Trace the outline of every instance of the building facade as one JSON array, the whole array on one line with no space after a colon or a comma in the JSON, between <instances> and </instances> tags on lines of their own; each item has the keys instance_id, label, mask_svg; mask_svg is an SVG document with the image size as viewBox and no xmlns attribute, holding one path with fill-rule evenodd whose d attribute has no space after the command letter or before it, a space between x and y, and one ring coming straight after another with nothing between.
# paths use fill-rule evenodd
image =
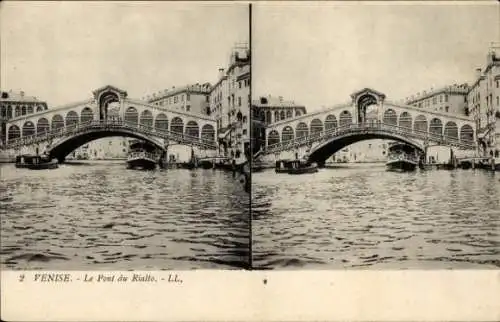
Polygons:
<instances>
[{"instance_id":1,"label":"building facade","mask_svg":"<svg viewBox=\"0 0 500 322\"><path fill-rule=\"evenodd\" d=\"M201 115L210 115L210 108L209 97L212 87L210 83L188 85L178 88L174 86L170 89L166 89L157 93L154 93L143 98L144 101L145 99L148 103L160 106L193 113Z\"/></svg>"},{"instance_id":2,"label":"building facade","mask_svg":"<svg viewBox=\"0 0 500 322\"><path fill-rule=\"evenodd\" d=\"M0 91L0 108L1 112L0 117L1 129L0 138L2 143L5 143L6 134L6 122L11 119L15 117L31 114L36 112L43 111L48 109L47 103L36 98L32 96L26 96L24 92L22 91L18 93L11 91Z\"/></svg>"},{"instance_id":3,"label":"building facade","mask_svg":"<svg viewBox=\"0 0 500 322\"><path fill-rule=\"evenodd\" d=\"M485 69L476 69L476 78L468 94L469 109L474 118L478 135L478 141L479 152L482 156L486 156L500 158L500 58L493 47L488 54Z\"/></svg>"},{"instance_id":4,"label":"building facade","mask_svg":"<svg viewBox=\"0 0 500 322\"><path fill-rule=\"evenodd\" d=\"M250 148L250 96L251 74L250 66L251 60L249 48L247 44L239 44L234 47L231 53L229 63L227 69L219 69L219 79L211 89L209 97L211 115L216 119L219 136L218 140L221 154L227 157L235 159L243 159L246 153Z\"/></svg>"},{"instance_id":5,"label":"building facade","mask_svg":"<svg viewBox=\"0 0 500 322\"><path fill-rule=\"evenodd\" d=\"M265 145L266 139L265 129L267 125L286 119L303 115L307 113L307 109L304 105L298 104L293 101L284 100L282 96L277 97L269 95L268 96L264 96L252 101L252 152L255 153L260 150L261 147Z\"/></svg>"},{"instance_id":6,"label":"building facade","mask_svg":"<svg viewBox=\"0 0 500 322\"><path fill-rule=\"evenodd\" d=\"M428 110L450 113L463 116L469 116L470 114L467 97L470 89L468 83L462 84L455 84L437 89L437 90L432 89L428 92L426 91L420 92L405 99L405 104Z\"/></svg>"}]
</instances>

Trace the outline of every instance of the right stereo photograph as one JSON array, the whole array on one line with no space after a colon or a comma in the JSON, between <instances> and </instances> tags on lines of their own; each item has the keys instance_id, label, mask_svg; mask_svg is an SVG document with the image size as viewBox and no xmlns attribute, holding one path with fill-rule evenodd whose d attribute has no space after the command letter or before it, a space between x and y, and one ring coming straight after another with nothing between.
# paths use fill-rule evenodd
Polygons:
<instances>
[{"instance_id":1,"label":"right stereo photograph","mask_svg":"<svg viewBox=\"0 0 500 322\"><path fill-rule=\"evenodd\" d=\"M411 4L322 3L257 4L252 7L252 151L252 265L254 269L498 269L500 265L500 172L500 37L498 4Z\"/></svg>"}]
</instances>

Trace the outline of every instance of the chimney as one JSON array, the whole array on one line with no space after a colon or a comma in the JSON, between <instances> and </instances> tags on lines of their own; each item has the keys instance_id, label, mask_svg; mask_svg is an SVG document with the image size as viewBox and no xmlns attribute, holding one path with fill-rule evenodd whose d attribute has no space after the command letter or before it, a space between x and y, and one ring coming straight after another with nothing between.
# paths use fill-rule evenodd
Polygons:
<instances>
[{"instance_id":1,"label":"chimney","mask_svg":"<svg viewBox=\"0 0 500 322\"><path fill-rule=\"evenodd\" d=\"M281 96L279 96L279 101L282 102L283 102L283 97Z\"/></svg>"},{"instance_id":2,"label":"chimney","mask_svg":"<svg viewBox=\"0 0 500 322\"><path fill-rule=\"evenodd\" d=\"M24 97L25 93L24 91L20 91L20 96L23 97Z\"/></svg>"},{"instance_id":3,"label":"chimney","mask_svg":"<svg viewBox=\"0 0 500 322\"><path fill-rule=\"evenodd\" d=\"M224 68L219 68L219 78L222 78L224 75Z\"/></svg>"}]
</instances>

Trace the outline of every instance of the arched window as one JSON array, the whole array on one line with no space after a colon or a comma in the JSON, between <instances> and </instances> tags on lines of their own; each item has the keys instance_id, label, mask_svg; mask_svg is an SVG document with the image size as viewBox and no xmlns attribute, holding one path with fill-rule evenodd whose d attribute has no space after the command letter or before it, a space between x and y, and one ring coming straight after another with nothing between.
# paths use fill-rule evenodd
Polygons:
<instances>
[{"instance_id":1,"label":"arched window","mask_svg":"<svg viewBox=\"0 0 500 322\"><path fill-rule=\"evenodd\" d=\"M416 117L414 124L414 132L415 132L423 134L428 132L428 127L426 118L424 115L420 115Z\"/></svg>"},{"instance_id":2,"label":"arched window","mask_svg":"<svg viewBox=\"0 0 500 322\"><path fill-rule=\"evenodd\" d=\"M444 135L447 137L453 138L454 139L458 139L458 128L456 123L451 121L450 121L445 124Z\"/></svg>"},{"instance_id":3,"label":"arched window","mask_svg":"<svg viewBox=\"0 0 500 322\"><path fill-rule=\"evenodd\" d=\"M21 132L18 126L14 125L11 125L8 130L8 139L9 141L12 140L19 138L21 136Z\"/></svg>"},{"instance_id":4,"label":"arched window","mask_svg":"<svg viewBox=\"0 0 500 322\"><path fill-rule=\"evenodd\" d=\"M45 118L40 118L37 123L37 135L39 134L43 134L49 131L50 129L49 121Z\"/></svg>"},{"instance_id":5,"label":"arched window","mask_svg":"<svg viewBox=\"0 0 500 322\"><path fill-rule=\"evenodd\" d=\"M34 122L28 121L24 123L22 131L22 135L23 137L30 136L34 134L35 134L35 127L33 123Z\"/></svg>"},{"instance_id":6,"label":"arched window","mask_svg":"<svg viewBox=\"0 0 500 322\"><path fill-rule=\"evenodd\" d=\"M148 110L144 110L141 114L140 120L140 124L144 126L151 127L153 126L153 117L152 113Z\"/></svg>"},{"instance_id":7,"label":"arched window","mask_svg":"<svg viewBox=\"0 0 500 322\"><path fill-rule=\"evenodd\" d=\"M429 130L430 133L436 135L442 135L443 133L442 123L440 119L434 118L433 118L430 123Z\"/></svg>"},{"instance_id":8,"label":"arched window","mask_svg":"<svg viewBox=\"0 0 500 322\"><path fill-rule=\"evenodd\" d=\"M155 121L155 129L161 131L167 131L168 129L168 120L167 116L163 113L161 113L157 115Z\"/></svg>"},{"instance_id":9,"label":"arched window","mask_svg":"<svg viewBox=\"0 0 500 322\"><path fill-rule=\"evenodd\" d=\"M171 122L171 126L170 127L172 132L175 133L179 134L183 134L184 130L184 124L182 119L178 117L174 117Z\"/></svg>"},{"instance_id":10,"label":"arched window","mask_svg":"<svg viewBox=\"0 0 500 322\"><path fill-rule=\"evenodd\" d=\"M280 138L279 133L275 130L273 130L269 133L268 138L268 146L276 144L280 142Z\"/></svg>"},{"instance_id":11,"label":"arched window","mask_svg":"<svg viewBox=\"0 0 500 322\"><path fill-rule=\"evenodd\" d=\"M310 129L311 137L319 137L321 133L323 130L323 125L321 120L317 119L312 119Z\"/></svg>"},{"instance_id":12,"label":"arched window","mask_svg":"<svg viewBox=\"0 0 500 322\"><path fill-rule=\"evenodd\" d=\"M397 125L397 117L396 113L393 109L389 109L384 112L383 120L384 124L393 125Z\"/></svg>"},{"instance_id":13,"label":"arched window","mask_svg":"<svg viewBox=\"0 0 500 322\"><path fill-rule=\"evenodd\" d=\"M473 129L470 125L466 124L462 126L460 130L460 141L463 143L469 144L473 144L474 140L473 141L474 133Z\"/></svg>"},{"instance_id":14,"label":"arched window","mask_svg":"<svg viewBox=\"0 0 500 322\"><path fill-rule=\"evenodd\" d=\"M213 126L209 124L205 124L202 128L201 132L201 136L202 140L207 142L212 143L215 141L215 130Z\"/></svg>"},{"instance_id":15,"label":"arched window","mask_svg":"<svg viewBox=\"0 0 500 322\"><path fill-rule=\"evenodd\" d=\"M66 127L74 127L79 122L79 118L78 114L74 111L69 111L66 116Z\"/></svg>"},{"instance_id":16,"label":"arched window","mask_svg":"<svg viewBox=\"0 0 500 322\"><path fill-rule=\"evenodd\" d=\"M399 127L405 128L411 130L412 126L412 119L411 115L407 112L404 112L400 114L399 121Z\"/></svg>"},{"instance_id":17,"label":"arched window","mask_svg":"<svg viewBox=\"0 0 500 322\"><path fill-rule=\"evenodd\" d=\"M337 120L335 116L336 115L328 115L325 120L325 131L328 131L337 127Z\"/></svg>"},{"instance_id":18,"label":"arched window","mask_svg":"<svg viewBox=\"0 0 500 322\"><path fill-rule=\"evenodd\" d=\"M125 110L124 121L127 123L131 123L129 124L135 125L139 123L139 119L138 112L136 108L131 106L132 107L128 107L126 111Z\"/></svg>"},{"instance_id":19,"label":"arched window","mask_svg":"<svg viewBox=\"0 0 500 322\"><path fill-rule=\"evenodd\" d=\"M59 129L64 127L64 120L62 116L58 114L57 114L52 117L51 126L52 130L54 130Z\"/></svg>"},{"instance_id":20,"label":"arched window","mask_svg":"<svg viewBox=\"0 0 500 322\"><path fill-rule=\"evenodd\" d=\"M307 137L309 133L308 127L304 122L300 122L297 126L296 131L296 137L299 138Z\"/></svg>"},{"instance_id":21,"label":"arched window","mask_svg":"<svg viewBox=\"0 0 500 322\"><path fill-rule=\"evenodd\" d=\"M352 116L350 112L345 110L340 114L339 119L339 127L345 127L350 125L351 123L352 125Z\"/></svg>"},{"instance_id":22,"label":"arched window","mask_svg":"<svg viewBox=\"0 0 500 322\"><path fill-rule=\"evenodd\" d=\"M92 110L88 107L86 107L82 110L80 118L81 123L86 123L91 122L94 118L94 116Z\"/></svg>"},{"instance_id":23,"label":"arched window","mask_svg":"<svg viewBox=\"0 0 500 322\"><path fill-rule=\"evenodd\" d=\"M189 121L186 126L186 127L185 131L187 136L195 138L198 138L199 136L199 128L198 124L194 121Z\"/></svg>"},{"instance_id":24,"label":"arched window","mask_svg":"<svg viewBox=\"0 0 500 322\"><path fill-rule=\"evenodd\" d=\"M290 141L294 139L294 132L291 126L287 126L283 129L282 134L282 142L284 143Z\"/></svg>"}]
</instances>

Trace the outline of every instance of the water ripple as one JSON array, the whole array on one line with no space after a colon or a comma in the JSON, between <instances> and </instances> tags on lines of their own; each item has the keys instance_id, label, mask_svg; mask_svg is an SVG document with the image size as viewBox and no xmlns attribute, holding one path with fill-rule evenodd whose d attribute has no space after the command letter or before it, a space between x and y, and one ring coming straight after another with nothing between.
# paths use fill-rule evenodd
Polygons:
<instances>
[{"instance_id":1,"label":"water ripple","mask_svg":"<svg viewBox=\"0 0 500 322\"><path fill-rule=\"evenodd\" d=\"M8 269L93 269L129 270L134 269L187 269L200 268L233 269L248 268L249 258L249 196L230 173L208 170L126 171L123 162L97 162L82 166L66 164L54 171L31 171L24 169L17 169L11 165L1 165L2 179L0 203L1 237L0 257L2 266Z\"/></svg>"},{"instance_id":2,"label":"water ripple","mask_svg":"<svg viewBox=\"0 0 500 322\"><path fill-rule=\"evenodd\" d=\"M252 199L253 265L259 269L348 268L402 269L409 268L429 269L452 268L500 268L500 239L499 235L500 211L500 188L497 175L480 170L432 171L401 174L384 171L384 166L364 164L335 169L321 169L318 173L299 176L276 174L272 171L253 174Z\"/></svg>"}]
</instances>

